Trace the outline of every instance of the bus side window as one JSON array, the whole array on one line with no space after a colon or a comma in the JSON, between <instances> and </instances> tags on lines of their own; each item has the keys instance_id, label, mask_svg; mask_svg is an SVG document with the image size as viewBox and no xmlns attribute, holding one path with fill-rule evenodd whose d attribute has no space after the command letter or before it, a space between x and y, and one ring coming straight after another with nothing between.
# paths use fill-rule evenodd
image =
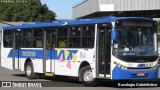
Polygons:
<instances>
[{"instance_id":1,"label":"bus side window","mask_svg":"<svg viewBox=\"0 0 160 90\"><path fill-rule=\"evenodd\" d=\"M13 44L12 37L13 39L12 33L14 33L10 30L11 31L4 31L4 36L3 34L4 39L3 37L4 47L12 47L12 42Z\"/></svg>"},{"instance_id":2,"label":"bus side window","mask_svg":"<svg viewBox=\"0 0 160 90\"><path fill-rule=\"evenodd\" d=\"M57 39L57 47L60 48L66 48L67 46L67 38L68 32L68 28L58 28L58 35L56 39Z\"/></svg>"},{"instance_id":3,"label":"bus side window","mask_svg":"<svg viewBox=\"0 0 160 90\"><path fill-rule=\"evenodd\" d=\"M81 40L80 36L81 34L81 30L82 28L78 26L79 27L72 27L70 28L69 39L69 43L68 41L69 45L68 44L69 48L80 48L81 46Z\"/></svg>"},{"instance_id":4,"label":"bus side window","mask_svg":"<svg viewBox=\"0 0 160 90\"><path fill-rule=\"evenodd\" d=\"M85 48L93 48L94 46L94 38L92 37L84 37L82 40L82 47Z\"/></svg>"},{"instance_id":5,"label":"bus side window","mask_svg":"<svg viewBox=\"0 0 160 90\"><path fill-rule=\"evenodd\" d=\"M36 47L38 48L42 48L42 40L37 40L36 43Z\"/></svg>"},{"instance_id":6,"label":"bus side window","mask_svg":"<svg viewBox=\"0 0 160 90\"><path fill-rule=\"evenodd\" d=\"M67 45L67 40L63 39L62 39L58 41L58 46L59 48L63 48L67 47L66 43Z\"/></svg>"},{"instance_id":7,"label":"bus side window","mask_svg":"<svg viewBox=\"0 0 160 90\"><path fill-rule=\"evenodd\" d=\"M83 29L83 36L89 36L94 37L95 33L94 35L95 32L95 28L94 30L95 27L93 26L84 26Z\"/></svg>"},{"instance_id":8,"label":"bus side window","mask_svg":"<svg viewBox=\"0 0 160 90\"><path fill-rule=\"evenodd\" d=\"M48 33L47 38L47 43L46 41L47 48L50 48L52 43L51 39L52 41L51 37L52 39L52 33L50 33L52 32Z\"/></svg>"},{"instance_id":9,"label":"bus side window","mask_svg":"<svg viewBox=\"0 0 160 90\"><path fill-rule=\"evenodd\" d=\"M85 48L93 48L94 46L94 41L95 31L95 27L93 26L85 26L83 27L82 40L82 47Z\"/></svg>"},{"instance_id":10,"label":"bus side window","mask_svg":"<svg viewBox=\"0 0 160 90\"><path fill-rule=\"evenodd\" d=\"M75 37L73 38L69 38L69 48L80 48L80 37Z\"/></svg>"}]
</instances>

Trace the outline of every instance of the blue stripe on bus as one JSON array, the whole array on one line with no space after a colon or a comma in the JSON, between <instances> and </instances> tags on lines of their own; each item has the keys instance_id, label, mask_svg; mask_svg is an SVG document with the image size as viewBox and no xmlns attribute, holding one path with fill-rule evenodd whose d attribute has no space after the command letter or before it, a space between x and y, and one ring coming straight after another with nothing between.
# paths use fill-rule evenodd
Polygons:
<instances>
[{"instance_id":1,"label":"blue stripe on bus","mask_svg":"<svg viewBox=\"0 0 160 90\"><path fill-rule=\"evenodd\" d=\"M121 80L126 79L124 80L137 79L157 79L158 77L158 66L156 69L146 70L123 70L121 69L117 66L113 69L112 74L112 79L115 80ZM137 76L138 73L143 73L146 75L142 76Z\"/></svg>"},{"instance_id":2,"label":"blue stripe on bus","mask_svg":"<svg viewBox=\"0 0 160 90\"><path fill-rule=\"evenodd\" d=\"M29 58L42 59L43 57L43 50L32 50L24 49L20 49L19 52L19 57L22 58ZM13 49L11 50L10 51L8 55L8 57L14 57L12 56L13 54ZM15 57L18 57L18 50L15 50Z\"/></svg>"},{"instance_id":3,"label":"blue stripe on bus","mask_svg":"<svg viewBox=\"0 0 160 90\"><path fill-rule=\"evenodd\" d=\"M53 61L54 59L58 60L62 57L63 60L72 60L73 58L73 54L75 54L79 51L78 50L60 50L59 54L57 50L46 50L46 59L51 59L51 57ZM37 50L31 49L33 50L27 49L20 49L19 52L19 58L30 58L39 59L43 59L43 50ZM13 49L11 49L8 55L8 57L13 57L13 51L12 53ZM15 57L18 57L18 50L15 50ZM65 57L65 53L67 53L64 51L68 51L66 52L69 53L67 57Z\"/></svg>"}]
</instances>

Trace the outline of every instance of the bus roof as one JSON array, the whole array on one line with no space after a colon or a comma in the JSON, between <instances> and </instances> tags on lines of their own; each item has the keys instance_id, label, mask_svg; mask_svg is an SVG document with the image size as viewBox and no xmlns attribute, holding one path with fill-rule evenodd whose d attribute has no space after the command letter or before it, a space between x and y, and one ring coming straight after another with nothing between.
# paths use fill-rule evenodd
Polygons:
<instances>
[{"instance_id":1,"label":"bus roof","mask_svg":"<svg viewBox=\"0 0 160 90\"><path fill-rule=\"evenodd\" d=\"M58 21L46 23L47 22L40 22L33 24L25 24L14 26L9 26L3 27L3 30L19 29L36 28L47 27L65 26L76 25L94 24L99 23L106 23L115 22L115 21L120 19L135 18L150 20L153 20L149 18L139 17L119 17L109 16L107 17L103 17L91 19L78 19L70 21Z\"/></svg>"}]
</instances>

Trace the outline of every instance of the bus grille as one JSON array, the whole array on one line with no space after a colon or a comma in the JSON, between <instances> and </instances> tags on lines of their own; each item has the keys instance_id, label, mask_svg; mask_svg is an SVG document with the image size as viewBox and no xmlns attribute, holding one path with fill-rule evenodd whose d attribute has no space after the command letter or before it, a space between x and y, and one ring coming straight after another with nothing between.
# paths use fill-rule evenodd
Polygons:
<instances>
[{"instance_id":1,"label":"bus grille","mask_svg":"<svg viewBox=\"0 0 160 90\"><path fill-rule=\"evenodd\" d=\"M146 67L142 68L132 67L127 67L128 70L141 70L148 69L152 69L152 67Z\"/></svg>"},{"instance_id":2,"label":"bus grille","mask_svg":"<svg viewBox=\"0 0 160 90\"><path fill-rule=\"evenodd\" d=\"M132 78L145 78L149 76L149 74L145 74L144 76L137 76L137 74L132 74L132 76L131 74Z\"/></svg>"}]
</instances>

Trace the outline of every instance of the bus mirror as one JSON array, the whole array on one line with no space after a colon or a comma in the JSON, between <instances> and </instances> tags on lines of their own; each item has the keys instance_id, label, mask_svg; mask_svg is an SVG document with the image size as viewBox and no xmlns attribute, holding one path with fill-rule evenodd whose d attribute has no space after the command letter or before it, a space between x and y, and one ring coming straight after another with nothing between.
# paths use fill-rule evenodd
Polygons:
<instances>
[{"instance_id":1,"label":"bus mirror","mask_svg":"<svg viewBox=\"0 0 160 90\"><path fill-rule=\"evenodd\" d=\"M114 48L117 49L118 48L118 44L114 44Z\"/></svg>"},{"instance_id":2,"label":"bus mirror","mask_svg":"<svg viewBox=\"0 0 160 90\"><path fill-rule=\"evenodd\" d=\"M116 30L112 30L112 40L114 40L115 42L116 38Z\"/></svg>"}]
</instances>

